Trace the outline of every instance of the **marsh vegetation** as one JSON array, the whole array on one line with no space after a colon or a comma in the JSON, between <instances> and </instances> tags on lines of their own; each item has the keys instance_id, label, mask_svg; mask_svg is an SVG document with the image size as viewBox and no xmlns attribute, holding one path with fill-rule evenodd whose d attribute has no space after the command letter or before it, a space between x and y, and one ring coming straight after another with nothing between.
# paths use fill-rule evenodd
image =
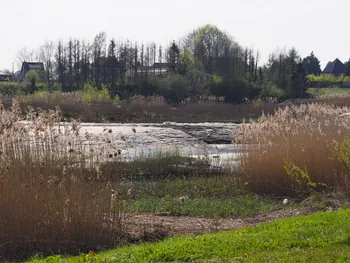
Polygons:
<instances>
[{"instance_id":1,"label":"marsh vegetation","mask_svg":"<svg viewBox=\"0 0 350 263\"><path fill-rule=\"evenodd\" d=\"M299 201L315 196L337 195L334 201L312 201L300 204L310 212L333 209L349 205L349 138L348 121L345 114L350 109L324 103L315 103L281 107L272 114L264 114L256 120L245 122L233 132L233 138L238 145L253 145L241 152L239 170L226 167L213 168L206 159L182 156L176 151L143 156L128 162L123 161L123 152L107 140L110 134L108 129L101 136L106 138L104 146L83 143L79 134L79 121L57 125L63 118L61 110L41 111L30 110L24 115L19 103L15 100L8 110L1 106L0 117L0 163L0 245L1 259L24 259L38 253L44 256L51 254L76 254L107 249L137 241L158 239L167 235L166 231L147 224L138 225L144 229L135 236L127 226L131 224L133 216L179 216L204 217L213 219L253 217L287 207L281 202L286 197L291 201L288 207L298 206ZM347 96L339 98L327 98L339 102L347 100ZM150 234L153 230L155 234L150 239ZM345 211L342 216L348 216Z\"/></svg>"}]
</instances>

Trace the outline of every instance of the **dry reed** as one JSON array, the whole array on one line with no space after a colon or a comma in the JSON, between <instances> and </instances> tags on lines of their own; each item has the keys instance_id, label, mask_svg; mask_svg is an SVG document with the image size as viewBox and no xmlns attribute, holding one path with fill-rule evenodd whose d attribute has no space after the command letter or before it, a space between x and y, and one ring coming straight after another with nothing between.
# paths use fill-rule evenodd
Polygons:
<instances>
[{"instance_id":1,"label":"dry reed","mask_svg":"<svg viewBox=\"0 0 350 263\"><path fill-rule=\"evenodd\" d=\"M6 259L23 259L35 253L78 253L93 249L99 249L113 246L121 239L122 227L121 211L122 207L122 198L118 192L118 180L110 181L111 176L99 176L98 165L89 155L85 154L83 146L77 134L79 127L75 124L59 128L56 123L62 118L59 110L47 112L29 112L25 119L21 118L21 113L18 103L14 102L11 110L6 110L0 104L0 261ZM89 168L85 165L89 162Z\"/></svg>"},{"instance_id":2,"label":"dry reed","mask_svg":"<svg viewBox=\"0 0 350 263\"><path fill-rule=\"evenodd\" d=\"M117 105L113 104L113 101L96 101L88 103L83 101L83 97L81 92L74 92L68 93L56 92L50 93L49 92L25 96L21 100L22 111L26 111L29 105L35 108L39 108L47 110L56 108L54 106L59 106L67 119L74 118L79 118L85 122L101 122L105 120L116 122L162 122L166 121L187 122L222 121L242 120L244 118L259 118L264 110L265 113L272 113L278 106L276 102L268 103L264 102L260 103L249 102L241 104L229 104L218 101L204 101L190 102L177 105L167 103L163 97L159 96L151 96L145 97L140 95L136 95L127 100L121 102Z\"/></svg>"},{"instance_id":3,"label":"dry reed","mask_svg":"<svg viewBox=\"0 0 350 263\"><path fill-rule=\"evenodd\" d=\"M342 143L349 134L348 125L348 120L340 115L349 111L347 107L338 108L330 105L322 104L305 104L297 106L290 106L276 110L275 114L262 116L258 121L252 121L242 124L240 128L234 132L234 138L238 138L245 143L246 153L242 153L241 166L242 170L241 183L249 189L262 194L294 195L311 191L340 188L349 190L348 174L343 164L334 157L334 148L336 142Z\"/></svg>"}]
</instances>

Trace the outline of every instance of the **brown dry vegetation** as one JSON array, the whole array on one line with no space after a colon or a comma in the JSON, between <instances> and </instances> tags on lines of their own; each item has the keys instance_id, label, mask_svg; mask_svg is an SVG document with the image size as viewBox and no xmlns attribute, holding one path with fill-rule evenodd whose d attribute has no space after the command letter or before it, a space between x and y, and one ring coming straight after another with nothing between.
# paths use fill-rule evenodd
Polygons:
<instances>
[{"instance_id":1,"label":"brown dry vegetation","mask_svg":"<svg viewBox=\"0 0 350 263\"><path fill-rule=\"evenodd\" d=\"M0 104L0 227L0 261L4 258L22 258L37 252L63 253L67 252L74 253L83 251L87 249L109 247L116 242L121 239L121 220L120 213L121 205L119 193L113 191L117 186L117 181L110 181L110 178L99 176L97 163L93 159L82 153L82 144L75 134L78 128L75 124L58 129L54 124L60 119L60 111L29 113L26 120L36 120L32 122L22 122L19 106L15 101L11 111L5 110ZM85 166L88 161L89 169Z\"/></svg>"},{"instance_id":2,"label":"brown dry vegetation","mask_svg":"<svg viewBox=\"0 0 350 263\"><path fill-rule=\"evenodd\" d=\"M349 134L348 125L348 120L340 115L350 110L346 107L339 108L325 104L307 104L309 105L290 106L278 109L273 115L264 115L257 121L242 124L240 129L234 132L234 137L250 144L247 148L247 154L242 154L241 165L242 169L241 182L249 189L259 193L294 195L298 194L309 193L314 190L350 189L347 167L342 161L344 154L348 153L345 148L343 154L335 148L338 143L346 142Z\"/></svg>"},{"instance_id":3,"label":"brown dry vegetation","mask_svg":"<svg viewBox=\"0 0 350 263\"><path fill-rule=\"evenodd\" d=\"M75 254L88 251L114 247L118 244L135 240L131 230L124 225L125 216L123 204L133 194L128 187L122 184L122 180L140 179L140 173L153 179L175 176L212 176L220 174L220 171L212 171L207 167L195 169L183 167L180 156L164 158L164 160L144 161L137 160L132 163L122 162L121 153L110 144L110 131L106 128L104 144L88 144L79 134L79 123L74 121L70 123L58 123L62 118L61 110L35 112L30 108L25 118L21 112L20 105L15 101L8 111L0 104L0 247L0 260L17 259L24 259L37 253L45 255L59 253ZM150 230L144 229L145 236L138 235L137 240L148 238Z\"/></svg>"},{"instance_id":4,"label":"brown dry vegetation","mask_svg":"<svg viewBox=\"0 0 350 263\"><path fill-rule=\"evenodd\" d=\"M86 94L80 91L66 93L62 92L40 92L19 97L21 106L23 112L28 111L28 106L48 110L54 110L56 106L60 107L63 113L63 117L69 120L77 118L85 122L102 122L106 121L119 122L162 122L166 121L187 122L222 121L241 121L244 119L256 119L260 117L262 113L271 114L277 109L284 106L279 105L275 100L269 99L262 101L250 101L240 104L228 104L214 98L203 98L198 101L190 101L180 104L169 104L162 96L151 96L145 97L140 95L136 95L127 100L115 104L112 100L95 100L87 102L85 99ZM330 94L320 98L318 103L332 105L340 107L350 105L350 96L347 94ZM4 102L5 106L11 104L11 99L2 98ZM298 103L297 100L293 103Z\"/></svg>"},{"instance_id":5,"label":"brown dry vegetation","mask_svg":"<svg viewBox=\"0 0 350 263\"><path fill-rule=\"evenodd\" d=\"M21 259L38 252L49 253L75 253L112 247L121 242L130 240L125 231L133 232L140 223L130 218L123 217L123 200L127 198L128 190L121 187L121 177L127 177L132 180L142 172L153 179L160 179L173 171L176 176L178 171L184 176L194 175L200 177L219 176L222 171L215 172L203 169L192 171L178 164L176 159L165 159L165 163L154 162L129 164L118 162L118 150L107 147L102 153L99 146L84 145L77 134L80 125L75 122L59 127L56 123L63 118L60 110L34 112L26 105L22 105L28 113L23 118L23 110L15 101L9 111L0 106L0 259ZM249 145L242 155L241 163L240 184L248 189L261 194L294 195L326 190L350 190L350 184L348 179L350 147L348 120L340 115L350 110L346 107L340 108L322 103L278 108L274 114L265 114L257 121L243 124L240 129L234 131L234 138L238 138ZM115 117L117 113L129 120L165 121L172 116L172 120L189 121L189 115L194 114L198 118L236 118L234 116L258 118L263 110L268 113L277 108L276 104L256 104L230 105L211 102L181 105L174 109L158 97L135 97L131 101L122 103L118 107L109 102L84 104L81 99L58 94L55 103L38 101L38 105L30 104L46 109L51 109L56 103L62 107L74 107L80 110L84 120L99 120L112 109ZM225 176L231 176L235 184L237 174L225 170ZM111 157L117 162L104 163ZM149 234L151 228L142 230ZM154 113L153 117L147 116L150 112Z\"/></svg>"},{"instance_id":6,"label":"brown dry vegetation","mask_svg":"<svg viewBox=\"0 0 350 263\"><path fill-rule=\"evenodd\" d=\"M329 105L333 105L339 107L349 106L350 104L350 94L340 94L334 93L336 94L330 94L322 96L320 100L322 102Z\"/></svg>"},{"instance_id":7,"label":"brown dry vegetation","mask_svg":"<svg viewBox=\"0 0 350 263\"><path fill-rule=\"evenodd\" d=\"M83 93L79 92L64 93L60 92L51 92L53 93L44 92L25 96L20 98L21 103L21 107L24 112L28 110L28 105L33 107L47 110L56 108L54 106L59 106L67 119L74 118L78 118L85 122L102 122L106 120L116 122L162 122L166 121L187 122L222 121L239 121L245 118L258 118L263 112L270 113L279 106L274 102L259 103L249 102L242 104L228 104L218 101L212 101L212 100L196 102L190 102L178 105L168 104L163 97L157 96L151 96L147 97L141 96L135 96L126 101L122 101L116 105L111 100L103 101L84 102Z\"/></svg>"}]
</instances>

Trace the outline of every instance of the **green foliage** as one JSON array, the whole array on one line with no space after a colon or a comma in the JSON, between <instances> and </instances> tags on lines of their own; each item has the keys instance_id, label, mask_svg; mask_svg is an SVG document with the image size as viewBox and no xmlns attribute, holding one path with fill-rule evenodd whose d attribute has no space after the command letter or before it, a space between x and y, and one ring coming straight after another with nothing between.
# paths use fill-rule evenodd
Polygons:
<instances>
[{"instance_id":1,"label":"green foliage","mask_svg":"<svg viewBox=\"0 0 350 263\"><path fill-rule=\"evenodd\" d=\"M223 82L224 78L222 76L215 74L213 75L212 75L209 81L211 85L219 85Z\"/></svg>"},{"instance_id":2,"label":"green foliage","mask_svg":"<svg viewBox=\"0 0 350 263\"><path fill-rule=\"evenodd\" d=\"M35 87L36 85L39 81L40 80L39 75L37 72L38 71L33 70L29 70L26 74L25 76L24 83L28 85L32 85L30 86Z\"/></svg>"},{"instance_id":3,"label":"green foliage","mask_svg":"<svg viewBox=\"0 0 350 263\"><path fill-rule=\"evenodd\" d=\"M350 262L349 239L350 228L348 223L350 219L350 209L345 209L333 213L331 212L319 213L308 216L301 216L279 220L269 223L237 230L196 236L188 236L169 238L160 242L128 246L96 254L93 259L95 263L104 262L189 262L284 262ZM58 256L40 260L36 258L29 262L38 263L85 262L88 257L85 254L77 257L65 258Z\"/></svg>"},{"instance_id":4,"label":"green foliage","mask_svg":"<svg viewBox=\"0 0 350 263\"><path fill-rule=\"evenodd\" d=\"M321 183L317 183L312 181L307 168L305 164L303 169L294 164L291 159L287 156L284 160L285 165L283 167L288 176L292 177L295 182L295 190L298 191L306 193L310 192L310 190L315 188L318 186L322 186L326 187L326 185Z\"/></svg>"},{"instance_id":5,"label":"green foliage","mask_svg":"<svg viewBox=\"0 0 350 263\"><path fill-rule=\"evenodd\" d=\"M279 88L275 85L270 83L266 83L261 91L260 96L263 97L274 97L278 99L281 99L286 97L286 93L283 89Z\"/></svg>"},{"instance_id":6,"label":"green foliage","mask_svg":"<svg viewBox=\"0 0 350 263\"><path fill-rule=\"evenodd\" d=\"M296 64L296 68L295 69L291 76L291 85L289 90L288 91L290 97L299 97L299 98L303 97L307 89L307 83L308 81L304 67L302 63L303 62L300 62Z\"/></svg>"},{"instance_id":7,"label":"green foliage","mask_svg":"<svg viewBox=\"0 0 350 263\"><path fill-rule=\"evenodd\" d=\"M313 52L309 55L310 56L305 57L302 62L303 66L305 69L307 74L309 74L320 75L321 73L320 62L316 56L315 56Z\"/></svg>"},{"instance_id":8,"label":"green foliage","mask_svg":"<svg viewBox=\"0 0 350 263\"><path fill-rule=\"evenodd\" d=\"M179 74L183 75L187 75L186 74L193 65L195 62L191 55L187 50L186 52L184 52L180 53L180 65L178 66L178 70Z\"/></svg>"},{"instance_id":9,"label":"green foliage","mask_svg":"<svg viewBox=\"0 0 350 263\"><path fill-rule=\"evenodd\" d=\"M26 89L26 87L23 83L11 82L0 82L0 94L4 96L12 97L18 94L20 94L25 93Z\"/></svg>"},{"instance_id":10,"label":"green foliage","mask_svg":"<svg viewBox=\"0 0 350 263\"><path fill-rule=\"evenodd\" d=\"M329 74L324 74L317 76L311 74L307 76L307 77L309 81L318 82L327 82L330 84L334 84L340 82L349 82L350 80L350 76L343 75L341 76L336 77L336 76Z\"/></svg>"},{"instance_id":11,"label":"green foliage","mask_svg":"<svg viewBox=\"0 0 350 263\"><path fill-rule=\"evenodd\" d=\"M115 105L118 105L120 102L120 97L117 95L116 94L113 100L113 104Z\"/></svg>"},{"instance_id":12,"label":"green foliage","mask_svg":"<svg viewBox=\"0 0 350 263\"><path fill-rule=\"evenodd\" d=\"M316 76L312 74L307 76L308 80L318 82L328 82L333 83L338 82L339 79L333 75L327 74L323 74L319 76Z\"/></svg>"},{"instance_id":13,"label":"green foliage","mask_svg":"<svg viewBox=\"0 0 350 263\"><path fill-rule=\"evenodd\" d=\"M215 96L221 97L225 97L225 102L230 103L242 103L245 98L249 97L251 87L247 80L243 79L223 79L223 80L215 85L214 84L214 83L211 84L210 89L211 93Z\"/></svg>"},{"instance_id":14,"label":"green foliage","mask_svg":"<svg viewBox=\"0 0 350 263\"><path fill-rule=\"evenodd\" d=\"M333 152L332 150L333 157L341 162L349 174L350 170L350 137L345 137L343 142L339 143L340 142L335 142L334 145ZM350 175L348 174L344 175L347 177Z\"/></svg>"},{"instance_id":15,"label":"green foliage","mask_svg":"<svg viewBox=\"0 0 350 263\"><path fill-rule=\"evenodd\" d=\"M101 90L98 90L92 83L86 82L83 87L84 97L84 101L88 103L98 101L111 101L111 97L109 93L109 89L108 89L107 85L102 84L101 86Z\"/></svg>"},{"instance_id":16,"label":"green foliage","mask_svg":"<svg viewBox=\"0 0 350 263\"><path fill-rule=\"evenodd\" d=\"M162 96L170 102L174 103L178 103L184 100L189 97L190 97L191 93L191 88L189 80L185 77L177 74L171 74L164 78L155 79L153 83L153 85L157 87L156 88L161 96Z\"/></svg>"},{"instance_id":17,"label":"green foliage","mask_svg":"<svg viewBox=\"0 0 350 263\"><path fill-rule=\"evenodd\" d=\"M307 87L307 81L305 69L303 63L302 63L296 50L293 48L286 53L285 52L271 55L268 65L264 69L267 80L281 89L284 90L289 98L294 98L303 96Z\"/></svg>"},{"instance_id":18,"label":"green foliage","mask_svg":"<svg viewBox=\"0 0 350 263\"><path fill-rule=\"evenodd\" d=\"M184 45L185 50L190 53L192 58L200 61L204 68L204 72L212 74L219 73L221 74L226 73L228 76L233 77L233 66L237 64L238 61L243 62L243 57L241 56L241 49L239 46L230 36L213 25L208 24L194 30L194 31L185 38ZM243 76L243 72L242 70L235 76Z\"/></svg>"}]
</instances>

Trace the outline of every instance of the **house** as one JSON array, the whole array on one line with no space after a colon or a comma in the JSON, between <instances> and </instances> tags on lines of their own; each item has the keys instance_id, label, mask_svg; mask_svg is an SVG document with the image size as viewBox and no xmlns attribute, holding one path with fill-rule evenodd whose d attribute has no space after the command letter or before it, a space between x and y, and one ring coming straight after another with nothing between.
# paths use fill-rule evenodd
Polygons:
<instances>
[{"instance_id":1,"label":"house","mask_svg":"<svg viewBox=\"0 0 350 263\"><path fill-rule=\"evenodd\" d=\"M10 78L9 74L8 74L4 72L0 72L0 81L10 81Z\"/></svg>"},{"instance_id":2,"label":"house","mask_svg":"<svg viewBox=\"0 0 350 263\"><path fill-rule=\"evenodd\" d=\"M17 82L19 82L21 79L21 71L19 70L17 71L13 74L13 80Z\"/></svg>"},{"instance_id":3,"label":"house","mask_svg":"<svg viewBox=\"0 0 350 263\"><path fill-rule=\"evenodd\" d=\"M337 76L337 77L342 75L346 73L346 66L337 58L332 62L328 62L328 63L322 73L323 74L328 74L332 75Z\"/></svg>"},{"instance_id":4,"label":"house","mask_svg":"<svg viewBox=\"0 0 350 263\"><path fill-rule=\"evenodd\" d=\"M23 62L22 65L20 73L20 77L19 80L22 81L24 80L26 75L28 71L33 70L37 72L39 76L40 81L44 81L45 79L45 75L44 64L41 62Z\"/></svg>"},{"instance_id":5,"label":"house","mask_svg":"<svg viewBox=\"0 0 350 263\"><path fill-rule=\"evenodd\" d=\"M151 66L141 66L139 62L136 73L137 71L137 76L140 77L152 77L165 75L168 73L169 69L169 64L167 63L162 63L156 62ZM135 70L133 69L126 71L126 77L129 81L133 78L135 77Z\"/></svg>"}]
</instances>

